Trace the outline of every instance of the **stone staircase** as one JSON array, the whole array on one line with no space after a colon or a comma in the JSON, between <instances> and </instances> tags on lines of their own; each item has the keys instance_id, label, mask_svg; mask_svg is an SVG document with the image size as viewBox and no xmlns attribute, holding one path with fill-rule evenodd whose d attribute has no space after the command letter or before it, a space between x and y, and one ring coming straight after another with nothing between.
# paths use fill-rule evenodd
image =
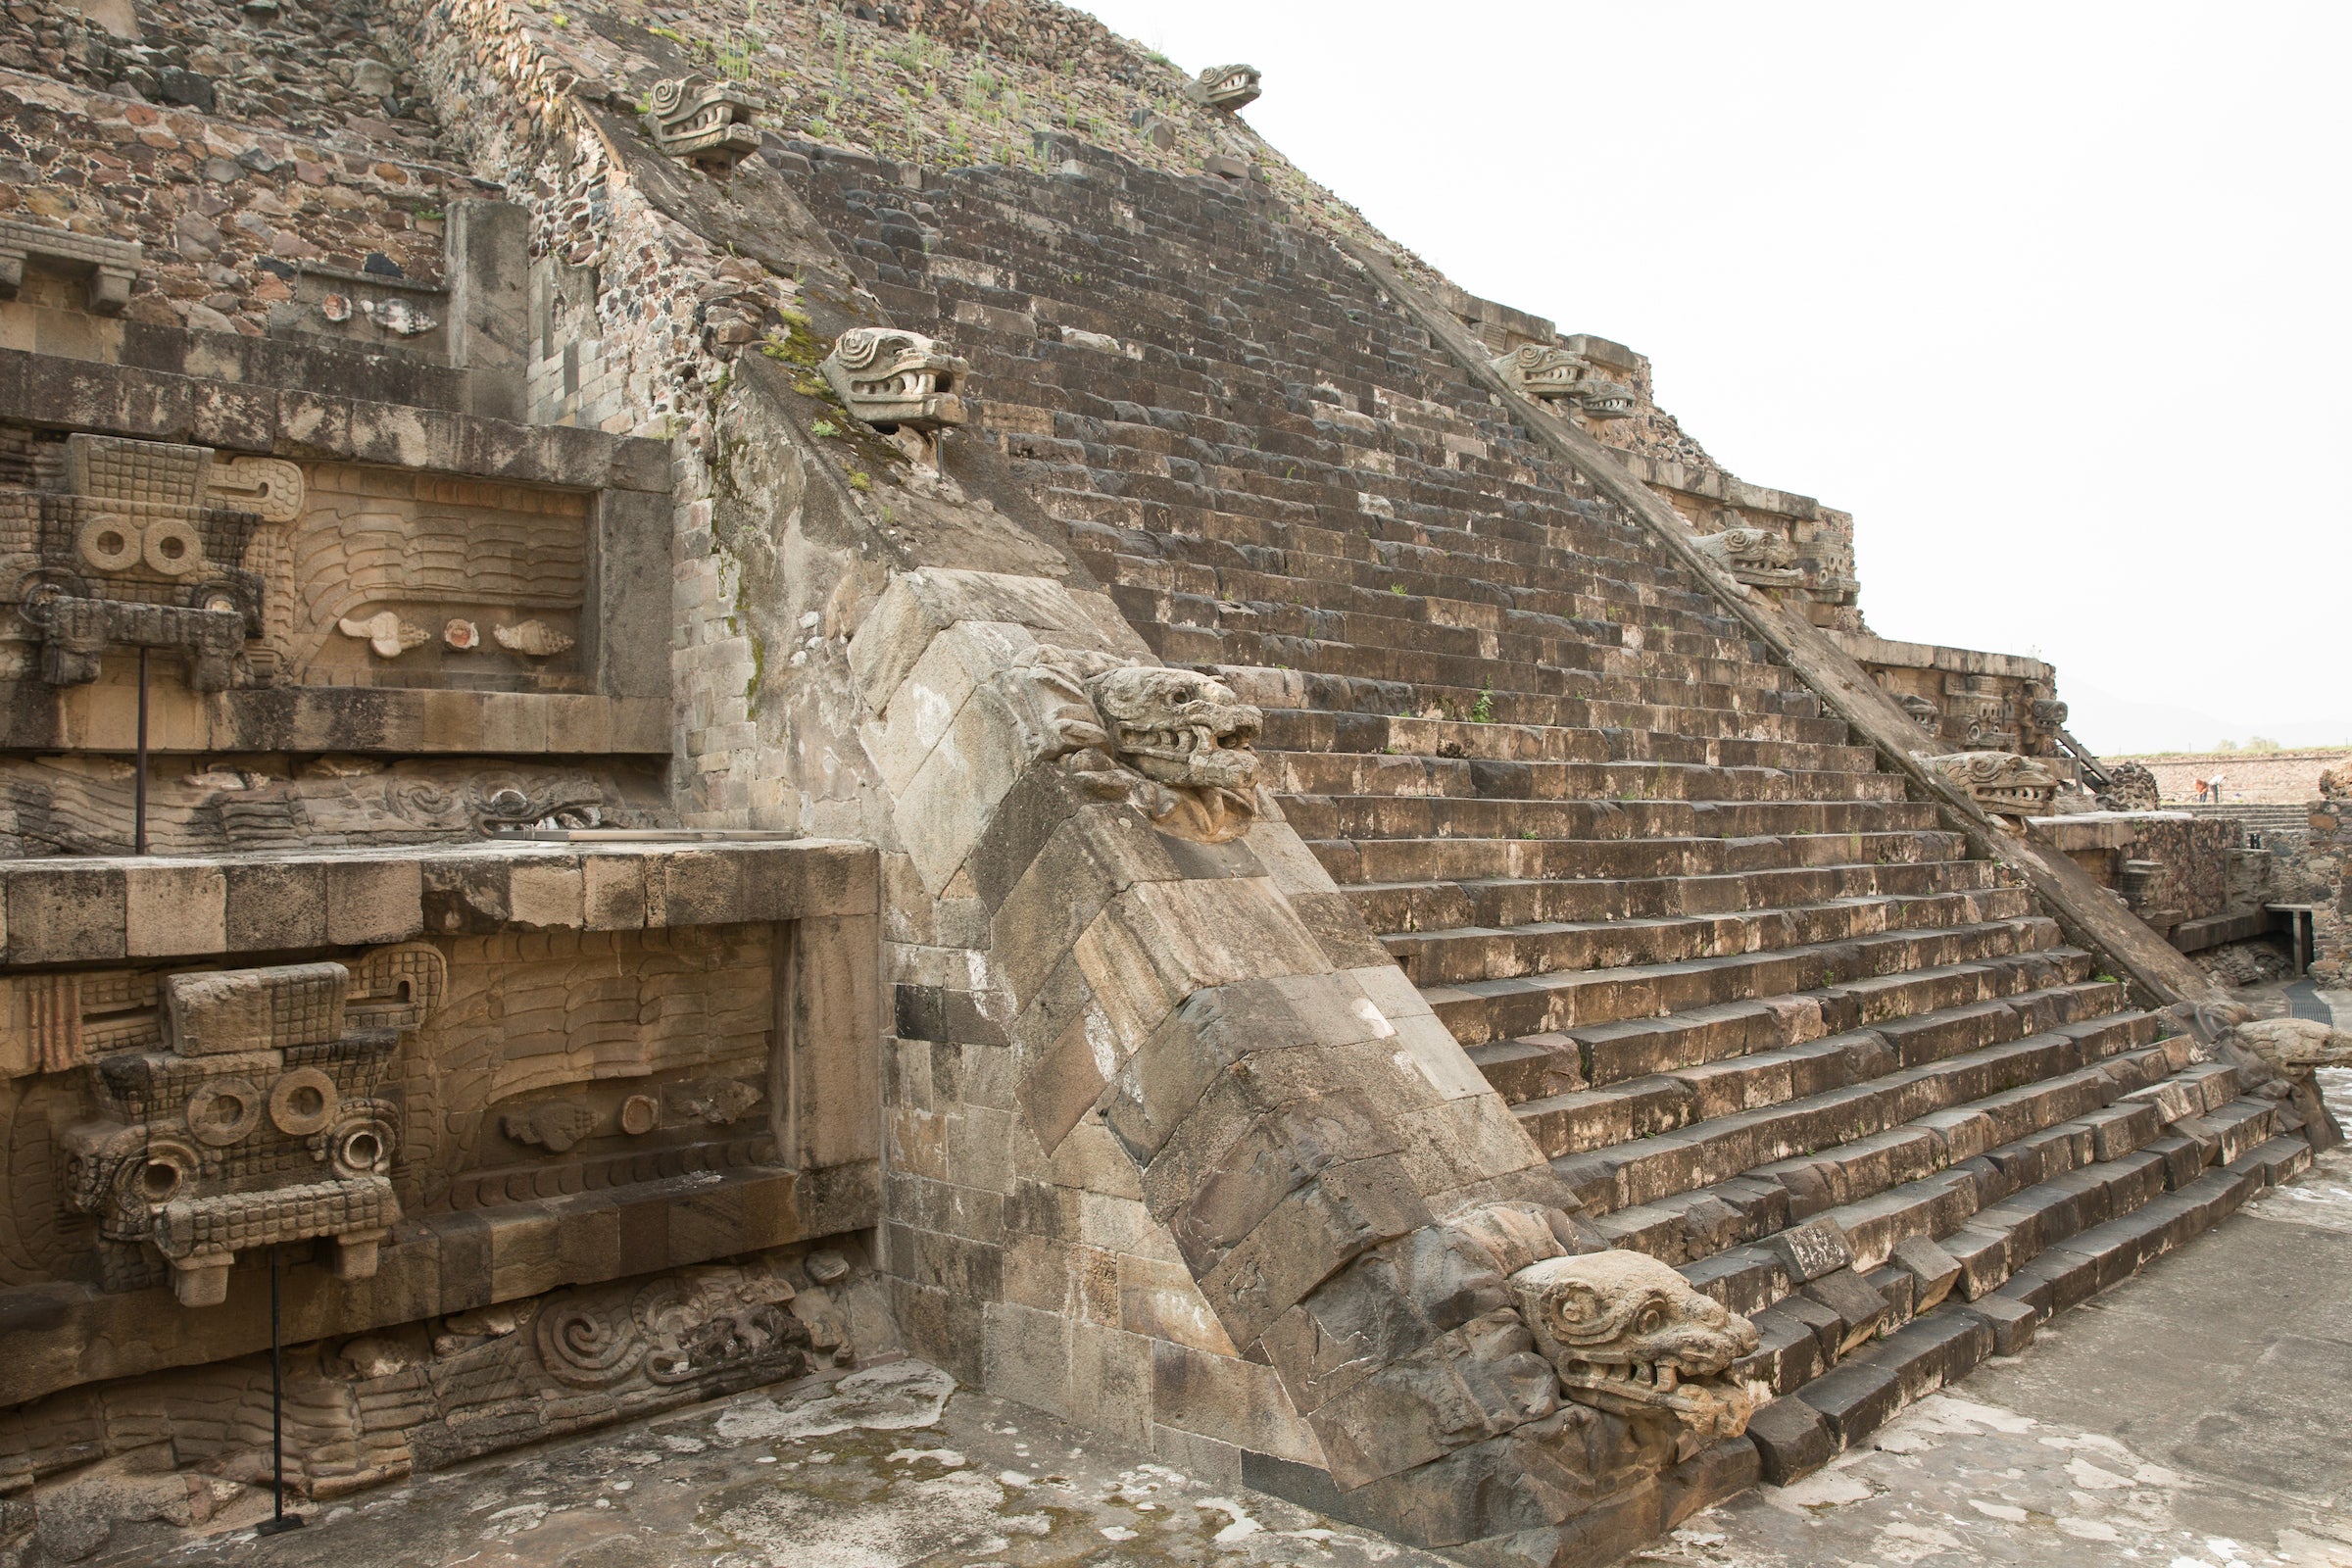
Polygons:
<instances>
[{"instance_id":1,"label":"stone staircase","mask_svg":"<svg viewBox=\"0 0 2352 1568\"><path fill-rule=\"evenodd\" d=\"M1156 175L1072 146L1053 177L983 169L928 175L917 193L875 164L808 147L809 204L899 324L943 337L970 361L983 422L1148 643L1167 662L1219 671L1267 716L1259 747L1286 814L1615 1244L1661 1257L1761 1329L1751 1372L1784 1396L1752 1428L1775 1479L1795 1474L1985 1355L2016 1348L2050 1312L2125 1276L2310 1158L2290 1106L2241 1095L2230 1067L2199 1062L1990 862L1967 858L1965 844L1650 538L1545 453L1348 262L1236 181Z\"/></svg>"}]
</instances>

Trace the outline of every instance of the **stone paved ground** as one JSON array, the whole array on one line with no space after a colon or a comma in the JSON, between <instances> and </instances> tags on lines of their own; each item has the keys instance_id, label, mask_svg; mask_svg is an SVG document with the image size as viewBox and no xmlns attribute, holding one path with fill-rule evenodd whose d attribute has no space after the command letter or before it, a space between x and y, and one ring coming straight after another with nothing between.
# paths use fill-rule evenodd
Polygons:
<instances>
[{"instance_id":1,"label":"stone paved ground","mask_svg":"<svg viewBox=\"0 0 2352 1568\"><path fill-rule=\"evenodd\" d=\"M2344 1149L2148 1272L2047 1325L2029 1355L1988 1362L1956 1393L1932 1396L1881 1430L1871 1447L1786 1491L1761 1489L1695 1519L1634 1562L1698 1568L1934 1568L1985 1563L2099 1568L2352 1567L2352 1155ZM946 1388L945 1375L906 1362L835 1391L757 1394L453 1472L320 1509L313 1527L264 1543L242 1528L165 1553L121 1532L106 1562L318 1568L1138 1568L1170 1563L1268 1568L1438 1568L1436 1559L1342 1529L1269 1497L1204 1486L1020 1406ZM2328 1085L2340 1116L2352 1122L2352 1071Z\"/></svg>"},{"instance_id":2,"label":"stone paved ground","mask_svg":"<svg viewBox=\"0 0 2352 1568\"><path fill-rule=\"evenodd\" d=\"M164 1553L120 1532L108 1565L259 1565L263 1568L1158 1568L1200 1564L1253 1568L1445 1568L1436 1559L1338 1527L1272 1497L1203 1485L1026 1408L953 1388L946 1375L915 1361L845 1379L836 1391L762 1392L446 1473L317 1510L313 1525L264 1542L242 1528Z\"/></svg>"}]
</instances>

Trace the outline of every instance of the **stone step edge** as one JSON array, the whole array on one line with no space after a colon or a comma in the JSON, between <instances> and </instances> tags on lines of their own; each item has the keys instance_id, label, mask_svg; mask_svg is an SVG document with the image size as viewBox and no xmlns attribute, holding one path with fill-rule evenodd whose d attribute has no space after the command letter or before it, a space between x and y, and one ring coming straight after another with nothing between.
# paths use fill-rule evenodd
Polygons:
<instances>
[{"instance_id":1,"label":"stone step edge","mask_svg":"<svg viewBox=\"0 0 2352 1568\"><path fill-rule=\"evenodd\" d=\"M2101 1103L2100 1110L2146 1092L2146 1085L2161 1084L2211 1065L2190 1061L2176 1067L2171 1065L2177 1054L2185 1051L2185 1037L2178 1036L2146 1046L2126 1048L2082 1065L2038 1078L2030 1079L1971 1100L1956 1102L1915 1117L1819 1147L1814 1153L1861 1143L1868 1139L1890 1135L1906 1127L1924 1124L1931 1118L1948 1119L1966 1115L1971 1107L1991 1100L2014 1096L2090 1074L2101 1074L2117 1087ZM1751 1173L1785 1164L1790 1156L1768 1160L1719 1177L1643 1200L1641 1203L1620 1205L1605 1203L1605 1195L1594 1190L1607 1155L1619 1151L1634 1150L1638 1158L1640 1146L1649 1140L1635 1139L1583 1153L1555 1157L1550 1164L1574 1187L1582 1184L1578 1195L1588 1211L1596 1218L1638 1207L1652 1207L1730 1181L1752 1177ZM1913 1068L1903 1068L1861 1083L1761 1108L1761 1112L1742 1111L1707 1119L1676 1131L1685 1133L1744 1115L1788 1112L1789 1107L1799 1107L1796 1114L1803 1114L1804 1101L1861 1092L1866 1094L1898 1075L1927 1075L1940 1070L1952 1075L1970 1069L1969 1057L2003 1053L2015 1055L2031 1055L2026 1048L2040 1037L2027 1036ZM2141 1066L2160 1065L2165 1069L2146 1079L2141 1088L2126 1088L2127 1074L2107 1070L2123 1064L2135 1072ZM2197 1114L2201 1102L2191 1102L2177 1112L2180 1115ZM2059 1122L2080 1118L2071 1114L2055 1118ZM1590 1167L1581 1172L1573 1168L1579 1161ZM1934 1133L1937 1130L1931 1125L1924 1130ZM2048 1049L2044 1046L2033 1046L2033 1050ZM1656 1137L1676 1137L1676 1132ZM2034 1131L2045 1131L2052 1122ZM1612 1176L1615 1166L1606 1166ZM1726 1130L1718 1126L1717 1135ZM1735 1137L1739 1129L1730 1130Z\"/></svg>"},{"instance_id":2,"label":"stone step edge","mask_svg":"<svg viewBox=\"0 0 2352 1568\"><path fill-rule=\"evenodd\" d=\"M1750 1362L1781 1395L1795 1392L1845 1361L1873 1338L1886 1339L1916 1314L1922 1291L1933 1291L1928 1303L1944 1300L1974 1304L1999 1297L2000 1291L1970 1288L1964 1271L1934 1236L1913 1235L1893 1244L1886 1260L1864 1271L1859 1259L1803 1281L1790 1272L1782 1291L1765 1301L1740 1300L1734 1307L1753 1319L1766 1338ZM2071 1260L2086 1249L2113 1261L2101 1239L2131 1233L2133 1216L2152 1213L2160 1220L2179 1213L2178 1195L2236 1161L2207 1161L2208 1152L2177 1138L2156 1139L2145 1151L2055 1174L2003 1199L2042 1213L2064 1209L2088 1180L2103 1188L2103 1219L2035 1240L2030 1258L2001 1284L2019 1283L2021 1293L2038 1288L2034 1282L2060 1276L2079 1286ZM2239 1160L2270 1142L2268 1125L2257 1127L2258 1143L2238 1153ZM1820 1251L1826 1245L1818 1232L1809 1240L1791 1237ZM1995 1317L2012 1310L1996 1301L1983 1310ZM2099 1176L2100 1165L2138 1167ZM1818 1263L1835 1262L1844 1253L1825 1250ZM2136 1189L2137 1197L2118 1210L2114 1205ZM2287 1141L2309 1153L2301 1139Z\"/></svg>"},{"instance_id":3,"label":"stone step edge","mask_svg":"<svg viewBox=\"0 0 2352 1568\"><path fill-rule=\"evenodd\" d=\"M1343 885L1343 891L1363 901L1411 894L1425 889L1457 889L1472 900L1494 893L1563 886L1604 887L1640 883L1730 882L1765 876L1784 876L1887 869L1877 862L1850 861L1839 864L1788 867L1763 871L1710 873L1702 875L1574 879L1507 876L1435 877L1420 880L1360 882ZM2031 891L1988 879L1983 886L1939 889L1929 893L1909 894L1871 893L1838 896L1856 899L1922 899L2011 890L2029 896ZM1694 919L1769 912L1773 909L1799 906L1767 905L1751 907L1695 912L1690 914L1628 916L1624 919ZM1892 862L1903 866L1971 865L1992 868L1995 862L1953 859ZM1400 930L1379 933L1383 935L1414 934Z\"/></svg>"},{"instance_id":4,"label":"stone step edge","mask_svg":"<svg viewBox=\"0 0 2352 1568\"><path fill-rule=\"evenodd\" d=\"M1525 720L1428 717L1363 710L1321 708L1260 701L1253 704L1268 717L1324 716L1387 725L1405 724L1440 726L1472 734L1515 731L1573 734L1602 733L1603 729L1586 725L1537 723ZM1695 736L1677 730L1617 728L1618 732L1689 744L1710 740L1755 745L1803 746L1867 751L1844 741L1799 741L1768 736ZM1196 663L1185 666L1223 680L1235 668L1258 669L1267 667ZM1388 753L1326 749L1322 755L1366 756L1391 755L1408 756L1431 755L1417 752ZM1487 758L1467 753L1460 759L1440 759L1447 760L1568 760ZM1307 674L1303 671L1275 669L1272 674ZM1855 771L1885 771L1872 765Z\"/></svg>"},{"instance_id":5,"label":"stone step edge","mask_svg":"<svg viewBox=\"0 0 2352 1568\"><path fill-rule=\"evenodd\" d=\"M1649 1137L1687 1133L1732 1117L1807 1111L1809 1102L1832 1102L1823 1097L1846 1097L1893 1079L1943 1068L1962 1069L1991 1061L1993 1054L2028 1055L2050 1048L2061 1038L2081 1043L2111 1020L2151 1016L2142 1010L2127 1007L2066 1020L2052 1028L2035 1029L1941 1055L1897 1063L1875 1076L1852 1080L1835 1087L1694 1118L1671 1127L1653 1127L1631 1138L1546 1156L1553 1161L1574 1161L1619 1150ZM1602 1107L1659 1093L1655 1082L1745 1063L1767 1071L1836 1051L1849 1051L1861 1044L1850 1037L1871 1032L1869 1026L1788 1045L1537 1098L1510 1102L1514 1115L1529 1123L1557 1112ZM2067 1074L2092 1070L2112 1059L2163 1049L2186 1037L2159 1035L2146 1043L2115 1046L2096 1057L2084 1053L2080 1066L2067 1069ZM2102 986L2099 981L2038 988L2001 1000L2006 1003L2057 998ZM1966 1008L1945 1008L1915 1015L1921 1021L1963 1012ZM1498 1054L1483 1046L1470 1048L1474 1062ZM1964 1112L1972 1101L1929 1114L1948 1116ZM1893 1127L1862 1137L1885 1136ZM1529 1037L1516 1037L1509 1045L1527 1041ZM1544 1140L1531 1128L1541 1147Z\"/></svg>"},{"instance_id":6,"label":"stone step edge","mask_svg":"<svg viewBox=\"0 0 2352 1568\"><path fill-rule=\"evenodd\" d=\"M1494 762L1497 767L1595 768L1614 774L1633 774L1728 775L1723 782L1762 784L1787 779L1792 789L1821 789L1820 780L1884 779L1901 785L1899 776L1867 769L1790 767L1741 763L1726 764L1652 760L1615 760L1602 762ZM1479 789L1474 779L1465 776L1462 789L1321 790L1278 791L1285 796L1327 802L1377 800L1499 801L1526 804L1588 804L1594 798L1588 795L1508 794ZM1907 799L1899 793L1889 796L1811 794L1772 795L1694 794L1635 796L1637 800L1737 804L1765 804L1783 801L1835 802ZM1318 757L1384 757L1399 761L1426 761L1460 764L1466 775L1473 760L1396 753L1367 754L1261 751L1261 764L1278 773L1289 767L1288 759ZM1622 795L1604 797L1622 803ZM1699 780L1713 786L1717 780Z\"/></svg>"},{"instance_id":7,"label":"stone step edge","mask_svg":"<svg viewBox=\"0 0 2352 1568\"><path fill-rule=\"evenodd\" d=\"M1727 922L1744 926L1762 923L1778 916L1823 915L1829 911L1893 905L1944 905L2000 892L2012 892L2029 901L2028 912L1944 926L1894 925L1838 938L1743 949L1736 953L1700 954L1664 962L1673 964L1777 954L1845 942L1914 933L1956 931L2034 918L2026 890L1992 888L1948 890L1926 894L1867 894L1752 909L1695 914L1630 916L1621 920L1572 921L1531 921L1516 925L1442 927L1424 930L1374 933L1396 956L1396 943L1415 948L1441 944L1642 932L1666 933L1679 928ZM1652 964L1616 966L1621 969L1658 967ZM1604 973L1608 970L1544 971Z\"/></svg>"},{"instance_id":8,"label":"stone step edge","mask_svg":"<svg viewBox=\"0 0 2352 1568\"><path fill-rule=\"evenodd\" d=\"M1984 935L2008 925L2032 924L2062 935L2056 944L1838 979L1801 991L1770 993L1774 997L1804 997L1908 979L1936 978L1971 967L2040 956L2056 961L2093 957L2087 951L2065 945L2061 929L2048 915L2029 914L2009 920L1978 922L1967 926L1898 931L1746 954L1599 969L1545 971L1531 975L1437 984L1420 988L1432 1005L1489 1000L1538 988L1552 991L1644 982L1688 975L1704 965L1728 973L1768 963L1798 962L1835 948L1869 943L1894 947L1905 937ZM1567 1031L1601 1028L1610 1023L1655 1023L1703 1006L1733 1005L1766 997L1732 997L1659 1014L1567 1025Z\"/></svg>"},{"instance_id":9,"label":"stone step edge","mask_svg":"<svg viewBox=\"0 0 2352 1568\"><path fill-rule=\"evenodd\" d=\"M1869 1245L1856 1244L1854 1237L1868 1235L1878 1211L1900 1211L1914 1200L1930 1201L1952 1187L1955 1172L1968 1161L1951 1162L1927 1175L1896 1183L1810 1215L1770 1236L1719 1250L1677 1266L1688 1277L1696 1270L1701 1294L1733 1297L1742 1310L1763 1311L1805 1290L1817 1277L1801 1277L1796 1265L1810 1242L1792 1234L1813 1227L1808 1236L1834 1235L1855 1269L1870 1272L1886 1266L1905 1243L1920 1235L1939 1246L1972 1227L1978 1217L2009 1204L2019 1210L2034 1209L2039 1225L2038 1198L2059 1198L2068 1180L2154 1150L2164 1161L2164 1191L2215 1164L2226 1163L2230 1149L2226 1134L2191 1139L2177 1131L2181 1122L2200 1120L2196 1115L2159 1123L2142 1138L2128 1117L2114 1116L2115 1106L2130 1103L2121 1100L2099 1110L2047 1122L1981 1156L2022 1152L2026 1144L2077 1124L2091 1136L2093 1151L2089 1160L2048 1173L1972 1211L1954 1227L1936 1234L1909 1233L1892 1238L1872 1235ZM1991 1292L2042 1250L2068 1238L2037 1229L2036 1246L2022 1257L2011 1256L2007 1232L2001 1259L1989 1269L1972 1252L1966 1264L1956 1257L1952 1291L1958 1298L1973 1299ZM1786 1272L1786 1287L1775 1294L1772 1283L1750 1296L1730 1289L1733 1273L1707 1273L1708 1265L1726 1263L1742 1251L1758 1253L1741 1273L1762 1264L1775 1277ZM2185 1076L2184 1071L2158 1082L2174 1082ZM1720 1183L1692 1190L1702 1195ZM2249 1112L2233 1126L2255 1119ZM2256 1129L2267 1136L2268 1121ZM1741 1179L1765 1179L1744 1172Z\"/></svg>"},{"instance_id":10,"label":"stone step edge","mask_svg":"<svg viewBox=\"0 0 2352 1568\"><path fill-rule=\"evenodd\" d=\"M1747 1429L1764 1481L1784 1487L1817 1471L1915 1401L1956 1381L1990 1356L2021 1354L2052 1314L2136 1273L2234 1212L2252 1198L2292 1178L2311 1164L2311 1147L2299 1137L2281 1134L2188 1185L2049 1250L2068 1254L2038 1278L2017 1281L1984 1298L1943 1304L1759 1409ZM2062 1299L2059 1282L2072 1288Z\"/></svg>"},{"instance_id":11,"label":"stone step edge","mask_svg":"<svg viewBox=\"0 0 2352 1568\"><path fill-rule=\"evenodd\" d=\"M1924 1196L1934 1184L1947 1183L1951 1172L1974 1159L2016 1151L2015 1146L2043 1137L2056 1128L2078 1122L2090 1123L2093 1139L2108 1144L2107 1154L2094 1154L2093 1160L2122 1156L2166 1134L2151 1130L2146 1141L2127 1147L2110 1129L2104 1139L2099 1135L2114 1118L2114 1107L2144 1097L2142 1091L2122 1091L2123 1078L2103 1070L2112 1063L2136 1062L2142 1067L2170 1062L2172 1055L2167 1043L2126 1049L2085 1066L2017 1085L1840 1142L1795 1159L1809 1159L1829 1151L1851 1149L1915 1130L1936 1140L1948 1152L1943 1163L1926 1174L1846 1198L1845 1201L1785 1225L1780 1231L1711 1250L1696 1257L1687 1256L1677 1266L1687 1270L1718 1265L1706 1278L1730 1277L1723 1266L1747 1253L1746 1266L1773 1266L1775 1256L1788 1262L1785 1249L1775 1249L1773 1238L1828 1217L1835 1220L1839 1210L1858 1210L1863 1204L1879 1203L1906 1188L1917 1188ZM2000 1145L1984 1147L1957 1159L1948 1157L1949 1143L1945 1127L1989 1101L2011 1099L2072 1080L2090 1083L2084 1074L2101 1073L2120 1088L2109 1102L2090 1110L2058 1114L2045 1121L2032 1121L2017 1136ZM1593 1222L1608 1236L1630 1236L1671 1214L1679 1200L1684 1208L1735 1181L1788 1189L1777 1173L1793 1159L1775 1159L1641 1203L1592 1213ZM2183 1079L2207 1064L2191 1063L2184 1067L2157 1075L2150 1084L2162 1084ZM1700 1287L1718 1298L1733 1295L1728 1286L1721 1292ZM2018 1195L2012 1192L1998 1201L2008 1201ZM2159 1126L2170 1128L2171 1122L2159 1120ZM2203 1099L2191 1102L2201 1110ZM2226 1092L2233 1091L2234 1084L2223 1087Z\"/></svg>"}]
</instances>

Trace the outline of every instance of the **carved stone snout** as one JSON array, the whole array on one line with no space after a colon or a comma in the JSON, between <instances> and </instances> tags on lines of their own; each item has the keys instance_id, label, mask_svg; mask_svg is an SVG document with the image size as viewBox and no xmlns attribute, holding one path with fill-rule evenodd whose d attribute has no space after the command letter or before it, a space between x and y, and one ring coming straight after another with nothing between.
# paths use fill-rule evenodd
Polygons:
<instances>
[{"instance_id":1,"label":"carved stone snout","mask_svg":"<svg viewBox=\"0 0 2352 1568\"><path fill-rule=\"evenodd\" d=\"M1133 663L1109 655L1040 646L999 676L998 685L1018 715L1025 742L1038 755L1058 760L1097 796L1130 799L1165 832L1202 842L1227 842L1248 832L1255 819L1258 760L1253 748L1263 715L1222 683L1199 671Z\"/></svg>"},{"instance_id":2,"label":"carved stone snout","mask_svg":"<svg viewBox=\"0 0 2352 1568\"><path fill-rule=\"evenodd\" d=\"M1758 586L1786 587L1802 585L1804 573L1794 565L1796 552L1778 530L1740 525L1699 537L1695 542L1699 550L1722 564L1739 581Z\"/></svg>"},{"instance_id":3,"label":"carved stone snout","mask_svg":"<svg viewBox=\"0 0 2352 1568\"><path fill-rule=\"evenodd\" d=\"M1732 1373L1736 1362L1756 1349L1760 1339L1753 1325L1693 1289L1671 1267L1641 1252L1610 1250L1544 1259L1510 1275L1509 1285L1538 1348L1554 1367L1566 1397L1624 1416L1669 1416L1701 1442L1740 1436L1758 1402L1754 1389Z\"/></svg>"},{"instance_id":4,"label":"carved stone snout","mask_svg":"<svg viewBox=\"0 0 2352 1568\"><path fill-rule=\"evenodd\" d=\"M964 423L965 414L957 389L971 367L930 337L892 327L857 327L843 333L819 368L824 378L850 414L886 434L902 428L929 431Z\"/></svg>"},{"instance_id":5,"label":"carved stone snout","mask_svg":"<svg viewBox=\"0 0 2352 1568\"><path fill-rule=\"evenodd\" d=\"M1569 403L1589 419L1607 420L1629 416L1635 410L1636 394L1632 388L1607 378L1593 362L1557 345L1528 344L1493 360L1493 368L1527 397L1544 402Z\"/></svg>"},{"instance_id":6,"label":"carved stone snout","mask_svg":"<svg viewBox=\"0 0 2352 1568\"><path fill-rule=\"evenodd\" d=\"M1925 760L1952 783L1970 794L1982 808L1996 815L2022 817L2047 814L2061 783L2056 773L2041 760L2000 751L1975 751L1929 758Z\"/></svg>"},{"instance_id":7,"label":"carved stone snout","mask_svg":"<svg viewBox=\"0 0 2352 1568\"><path fill-rule=\"evenodd\" d=\"M2259 1058L2278 1076L2292 1081L2310 1077L2317 1068L2352 1065L2352 1034L2315 1019L2283 1017L2250 1020L2236 1025L2227 1038L2234 1045Z\"/></svg>"},{"instance_id":8,"label":"carved stone snout","mask_svg":"<svg viewBox=\"0 0 2352 1568\"><path fill-rule=\"evenodd\" d=\"M1209 108L1228 113L1239 111L1261 96L1261 74L1251 66L1238 63L1204 69L1186 88L1188 95Z\"/></svg>"},{"instance_id":9,"label":"carved stone snout","mask_svg":"<svg viewBox=\"0 0 2352 1568\"><path fill-rule=\"evenodd\" d=\"M760 149L760 134L750 121L761 102L740 88L690 77L661 79L651 91L644 122L660 150L718 177L725 177L742 158Z\"/></svg>"}]
</instances>

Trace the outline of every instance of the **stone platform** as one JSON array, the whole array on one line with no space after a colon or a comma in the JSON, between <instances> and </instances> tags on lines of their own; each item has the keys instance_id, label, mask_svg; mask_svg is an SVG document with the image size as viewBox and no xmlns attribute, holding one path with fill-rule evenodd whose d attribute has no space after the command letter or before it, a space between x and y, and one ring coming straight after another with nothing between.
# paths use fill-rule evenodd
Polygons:
<instances>
[{"instance_id":1,"label":"stone platform","mask_svg":"<svg viewBox=\"0 0 2352 1568\"><path fill-rule=\"evenodd\" d=\"M2329 1439L2340 1427L2337 1391L2352 1360L2352 1152L2339 1150L2219 1227L2208 1241L2045 1326L2028 1355L1989 1362L1959 1391L1930 1396L1829 1468L1787 1489L1761 1488L1694 1518L1632 1561L1730 1568L1825 1563L2137 1565L2278 1563L2317 1568L2352 1563L2352 1463ZM1262 1494L1200 1481L1021 1405L948 1387L945 1375L911 1362L872 1370L829 1396L821 1380L756 1392L314 1508L313 1527L265 1543L250 1530L259 1499L161 1563L423 1567L461 1560L493 1568L959 1568L963 1565L1162 1564L1434 1568L1444 1559L1372 1539ZM126 1530L90 1563L154 1562L152 1541ZM2338 1116L2352 1107L2352 1074L2335 1074Z\"/></svg>"}]
</instances>

